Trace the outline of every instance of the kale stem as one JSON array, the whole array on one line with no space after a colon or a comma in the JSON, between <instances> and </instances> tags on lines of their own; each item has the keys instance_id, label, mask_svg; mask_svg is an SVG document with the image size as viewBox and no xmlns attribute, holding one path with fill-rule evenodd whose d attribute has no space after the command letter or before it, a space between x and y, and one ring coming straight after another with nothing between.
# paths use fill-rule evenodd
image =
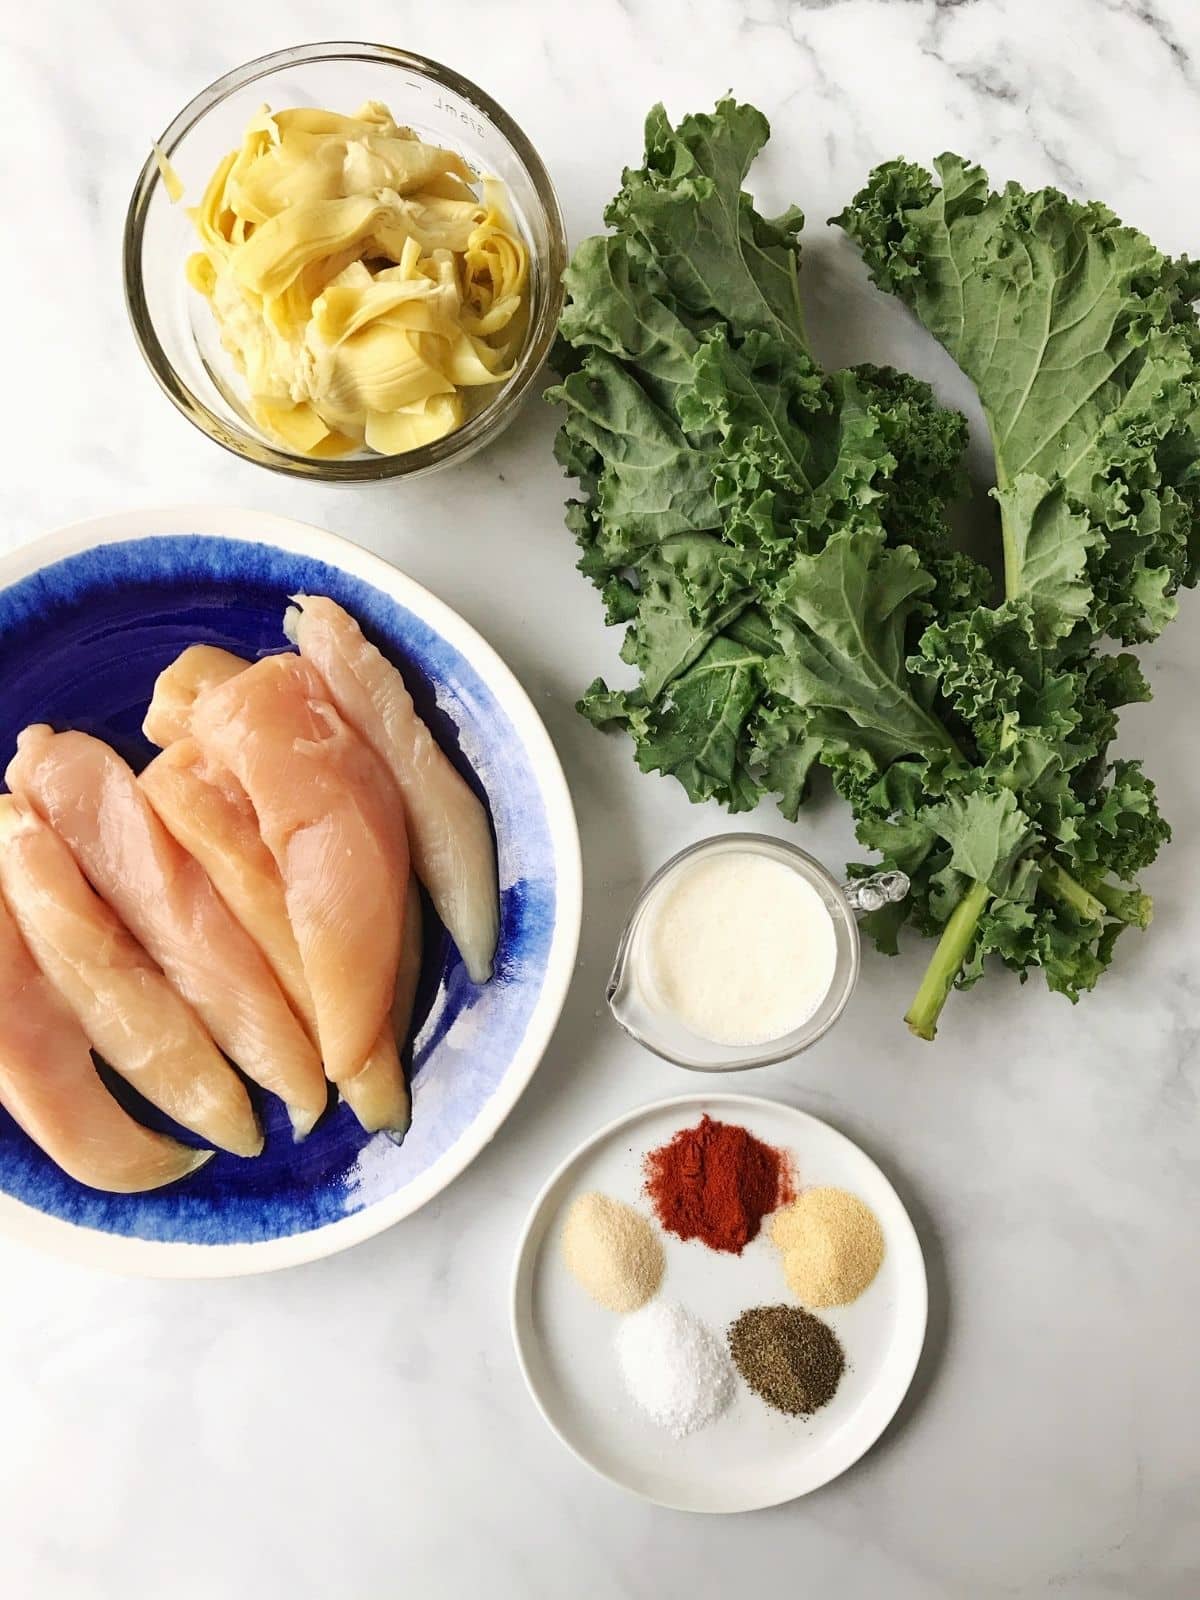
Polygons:
<instances>
[{"instance_id":1,"label":"kale stem","mask_svg":"<svg viewBox=\"0 0 1200 1600\"><path fill-rule=\"evenodd\" d=\"M1153 902L1151 897L1135 887L1128 889L1119 885L1100 883L1094 892L1109 914L1127 924L1144 929L1150 925L1153 914Z\"/></svg>"},{"instance_id":2,"label":"kale stem","mask_svg":"<svg viewBox=\"0 0 1200 1600\"><path fill-rule=\"evenodd\" d=\"M989 899L990 891L985 883L974 882L952 913L946 924L905 1020L914 1034L926 1040L934 1039L940 1014L973 940L979 919Z\"/></svg>"},{"instance_id":3,"label":"kale stem","mask_svg":"<svg viewBox=\"0 0 1200 1600\"><path fill-rule=\"evenodd\" d=\"M1015 548L1009 532L1006 504L1000 501L1004 584L1004 598L1008 600L1015 599L1020 592L1020 569ZM1007 479L1002 463L997 453L996 461L997 489L1002 490L1006 487ZM989 417L989 429L992 424Z\"/></svg>"},{"instance_id":4,"label":"kale stem","mask_svg":"<svg viewBox=\"0 0 1200 1600\"><path fill-rule=\"evenodd\" d=\"M1153 899L1136 887L1127 888L1122 885L1102 882L1092 890L1086 889L1055 860L1047 860L1043 862L1039 885L1051 897L1074 911L1083 921L1098 922L1109 916L1129 925L1145 928L1149 926L1153 913Z\"/></svg>"},{"instance_id":5,"label":"kale stem","mask_svg":"<svg viewBox=\"0 0 1200 1600\"><path fill-rule=\"evenodd\" d=\"M1098 922L1103 920L1106 910L1105 902L1083 886L1056 861L1048 860L1043 864L1038 885L1053 899L1072 910L1084 922Z\"/></svg>"}]
</instances>

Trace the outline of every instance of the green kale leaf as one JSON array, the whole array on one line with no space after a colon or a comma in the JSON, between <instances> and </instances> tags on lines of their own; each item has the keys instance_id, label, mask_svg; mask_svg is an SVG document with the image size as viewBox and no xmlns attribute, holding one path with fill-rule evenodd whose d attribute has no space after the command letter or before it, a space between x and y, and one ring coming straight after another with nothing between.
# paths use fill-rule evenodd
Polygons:
<instances>
[{"instance_id":1,"label":"green kale leaf","mask_svg":"<svg viewBox=\"0 0 1200 1600\"><path fill-rule=\"evenodd\" d=\"M568 270L551 399L563 408L555 456L580 489L566 510L584 573L599 589L634 681L616 688L598 677L579 704L590 721L627 730L640 769L673 775L691 797L746 811L769 793L796 819L818 767L853 810L858 838L875 862L910 877L910 895L864 919L879 948L894 954L906 925L937 942L907 1019L916 1034L932 1039L946 997L998 964L1075 999L1103 974L1123 928L1148 926L1152 906L1136 881L1170 835L1140 762L1110 757L1120 706L1150 695L1134 656L1101 647L1155 636L1200 566L1200 339L1192 306L1200 271L1167 258L1103 207L1010 186L996 194L979 168L947 155L933 175L901 161L880 168L841 218L880 287L901 296L977 385L995 452L1005 586L957 546L948 509L962 493L966 424L915 377L874 365L824 372L806 347L799 298L800 211L763 218L744 186L769 128L755 108L725 101L672 127L660 106L647 117L644 165L628 171L605 217L614 232L581 243Z\"/></svg>"},{"instance_id":2,"label":"green kale leaf","mask_svg":"<svg viewBox=\"0 0 1200 1600\"><path fill-rule=\"evenodd\" d=\"M1129 641L1153 638L1176 611L1175 591L1196 582L1200 501L1200 330L1191 304L1200 293L1200 266L1168 258L1100 203L1078 203L1052 188L1030 193L1013 184L992 192L983 169L949 153L935 163L937 178L918 166L896 160L879 168L837 221L858 245L877 285L901 297L976 385L991 434L1002 517L1006 596L1029 600L1044 636L1062 635L1077 627Z\"/></svg>"}]
</instances>

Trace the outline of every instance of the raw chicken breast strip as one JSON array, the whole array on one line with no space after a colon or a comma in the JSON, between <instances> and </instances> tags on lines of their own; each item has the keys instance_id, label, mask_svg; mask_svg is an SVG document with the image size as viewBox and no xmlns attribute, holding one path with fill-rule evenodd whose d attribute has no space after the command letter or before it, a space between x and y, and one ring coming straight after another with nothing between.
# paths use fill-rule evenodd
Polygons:
<instances>
[{"instance_id":1,"label":"raw chicken breast strip","mask_svg":"<svg viewBox=\"0 0 1200 1600\"><path fill-rule=\"evenodd\" d=\"M490 977L498 938L499 912L496 857L488 817L482 804L437 744L417 713L400 673L364 636L353 618L329 598L297 595L285 618L284 630L327 684L333 703L386 765L403 795L413 867L459 950L472 981L483 984Z\"/></svg>"},{"instance_id":2,"label":"raw chicken breast strip","mask_svg":"<svg viewBox=\"0 0 1200 1600\"><path fill-rule=\"evenodd\" d=\"M23 731L6 775L9 788L27 799L67 844L87 877L206 1025L214 1040L253 1080L285 1101L297 1137L305 1136L326 1107L327 1092L319 1057L290 1008L257 946L224 905L202 867L164 830L129 768L105 743L80 732L56 733L39 724Z\"/></svg>"},{"instance_id":3,"label":"raw chicken breast strip","mask_svg":"<svg viewBox=\"0 0 1200 1600\"><path fill-rule=\"evenodd\" d=\"M257 816L244 789L228 769L207 757L193 738L183 737L168 745L139 775L139 784L167 831L202 865L224 903L263 952L285 995L312 1038L316 1041L316 1015L299 951L286 908L282 882L274 858L261 837Z\"/></svg>"},{"instance_id":4,"label":"raw chicken breast strip","mask_svg":"<svg viewBox=\"0 0 1200 1600\"><path fill-rule=\"evenodd\" d=\"M411 1098L400 1054L409 1035L423 955L422 916L419 888L413 875L409 873L400 958L391 1013L363 1069L339 1085L341 1094L364 1129L370 1133L384 1129L402 1137L411 1123Z\"/></svg>"},{"instance_id":5,"label":"raw chicken breast strip","mask_svg":"<svg viewBox=\"0 0 1200 1600\"><path fill-rule=\"evenodd\" d=\"M398 1045L403 1049L410 1033L424 953L423 944L423 916L419 886L415 874L410 872L407 885L401 952L391 1017L392 1030Z\"/></svg>"},{"instance_id":6,"label":"raw chicken breast strip","mask_svg":"<svg viewBox=\"0 0 1200 1600\"><path fill-rule=\"evenodd\" d=\"M108 1092L95 1069L86 1038L76 1019L33 959L4 900L0 898L0 1103L33 1141L70 1177L92 1188L115 1193L133 1193L156 1189L190 1175L211 1158L212 1151L193 1150L162 1134L146 1129L131 1118Z\"/></svg>"},{"instance_id":7,"label":"raw chicken breast strip","mask_svg":"<svg viewBox=\"0 0 1200 1600\"><path fill-rule=\"evenodd\" d=\"M198 645L187 648L158 676L143 724L143 733L150 742L163 749L189 732L191 708L199 694L226 681L250 664L241 657L214 646Z\"/></svg>"},{"instance_id":8,"label":"raw chicken breast strip","mask_svg":"<svg viewBox=\"0 0 1200 1600\"><path fill-rule=\"evenodd\" d=\"M403 822L386 775L373 754L341 718L316 672L296 655L267 657L196 700L191 716L192 733L203 750L232 771L248 795L283 880L287 908L313 999L326 1074L338 1085L362 1069L380 1034L394 998L409 861Z\"/></svg>"},{"instance_id":9,"label":"raw chicken breast strip","mask_svg":"<svg viewBox=\"0 0 1200 1600\"><path fill-rule=\"evenodd\" d=\"M263 1137L244 1084L222 1056L196 1016L105 903L91 889L66 845L22 799L0 794L0 888L32 957L81 1025L92 1048L152 1104L208 1142L239 1156L254 1157L262 1150Z\"/></svg>"},{"instance_id":10,"label":"raw chicken breast strip","mask_svg":"<svg viewBox=\"0 0 1200 1600\"><path fill-rule=\"evenodd\" d=\"M361 1070L337 1084L339 1091L362 1128L370 1133L386 1130L401 1141L411 1125L411 1099L396 1036L389 1019L385 1021Z\"/></svg>"},{"instance_id":11,"label":"raw chicken breast strip","mask_svg":"<svg viewBox=\"0 0 1200 1600\"><path fill-rule=\"evenodd\" d=\"M204 865L225 903L258 944L314 1043L319 1043L316 1013L287 909L283 882L273 856L262 840L253 806L233 773L205 755L194 739L180 736L140 773L140 784L167 830ZM364 1067L340 1086L345 1099L367 1132L383 1128L403 1136L411 1122L411 1103L397 1047L403 1044L411 1018L421 957L420 893L409 875L416 912L411 928L406 916L397 989L391 1020L385 1022Z\"/></svg>"}]
</instances>

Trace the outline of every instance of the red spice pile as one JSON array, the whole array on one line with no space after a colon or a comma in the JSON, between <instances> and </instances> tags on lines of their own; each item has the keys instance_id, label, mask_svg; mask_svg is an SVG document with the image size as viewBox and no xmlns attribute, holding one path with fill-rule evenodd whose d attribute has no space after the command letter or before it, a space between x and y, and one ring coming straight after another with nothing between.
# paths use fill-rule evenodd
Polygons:
<instances>
[{"instance_id":1,"label":"red spice pile","mask_svg":"<svg viewBox=\"0 0 1200 1600\"><path fill-rule=\"evenodd\" d=\"M714 1250L737 1254L759 1233L763 1217L795 1198L787 1156L759 1140L740 1126L723 1123L705 1115L697 1126L679 1131L669 1142L649 1153L645 1159L646 1191L663 1228L685 1240L698 1239Z\"/></svg>"}]
</instances>

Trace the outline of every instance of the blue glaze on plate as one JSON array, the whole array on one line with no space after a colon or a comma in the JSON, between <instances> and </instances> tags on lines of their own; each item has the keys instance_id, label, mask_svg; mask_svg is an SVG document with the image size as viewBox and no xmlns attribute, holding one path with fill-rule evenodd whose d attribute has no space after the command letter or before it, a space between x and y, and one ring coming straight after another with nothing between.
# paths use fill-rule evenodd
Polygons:
<instances>
[{"instance_id":1,"label":"blue glaze on plate","mask_svg":"<svg viewBox=\"0 0 1200 1600\"><path fill-rule=\"evenodd\" d=\"M537 777L507 714L471 664L430 626L392 598L324 562L239 540L177 535L105 545L45 568L0 593L0 760L8 761L20 728L37 721L82 729L110 741L137 769L154 753L139 730L156 676L187 645L204 641L254 658L288 648L281 626L288 596L301 591L329 595L345 607L403 672L419 712L490 809L497 842L502 893L500 941L494 978L484 987L471 985L455 948L426 907L426 957L416 1015L421 1020L413 1051L414 1121L402 1147L383 1135L365 1136L344 1104L336 1104L305 1142L295 1145L282 1104L252 1087L266 1133L266 1150L254 1161L218 1153L200 1172L170 1188L142 1196L111 1196L86 1189L64 1175L0 1109L0 1191L40 1211L84 1227L154 1241L214 1244L257 1243L319 1228L405 1188L450 1149L496 1092L523 1037L541 989L555 922L556 894L553 847ZM144 1102L104 1069L111 1089L139 1118L197 1144Z\"/></svg>"}]
</instances>

